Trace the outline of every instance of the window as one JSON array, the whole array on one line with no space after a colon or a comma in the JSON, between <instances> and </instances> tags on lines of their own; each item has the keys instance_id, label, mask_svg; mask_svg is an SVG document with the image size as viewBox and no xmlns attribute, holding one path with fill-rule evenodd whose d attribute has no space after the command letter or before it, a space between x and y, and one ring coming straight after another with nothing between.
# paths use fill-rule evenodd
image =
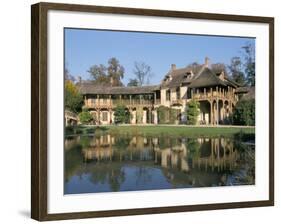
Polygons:
<instances>
[{"instance_id":1,"label":"window","mask_svg":"<svg viewBox=\"0 0 281 224\"><path fill-rule=\"evenodd\" d=\"M170 90L167 90L166 93L166 100L169 101L170 101Z\"/></svg>"},{"instance_id":2,"label":"window","mask_svg":"<svg viewBox=\"0 0 281 224\"><path fill-rule=\"evenodd\" d=\"M108 121L108 114L105 110L103 113L102 111L102 121Z\"/></svg>"},{"instance_id":3,"label":"window","mask_svg":"<svg viewBox=\"0 0 281 224\"><path fill-rule=\"evenodd\" d=\"M179 86L176 90L176 99L180 99L180 89Z\"/></svg>"}]
</instances>

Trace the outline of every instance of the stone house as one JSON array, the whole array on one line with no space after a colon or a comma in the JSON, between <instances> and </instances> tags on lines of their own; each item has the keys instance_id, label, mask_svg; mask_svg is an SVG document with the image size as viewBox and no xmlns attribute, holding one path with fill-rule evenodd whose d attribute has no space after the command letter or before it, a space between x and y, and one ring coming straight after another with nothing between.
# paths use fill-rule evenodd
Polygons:
<instances>
[{"instance_id":1,"label":"stone house","mask_svg":"<svg viewBox=\"0 0 281 224\"><path fill-rule=\"evenodd\" d=\"M217 124L227 124L230 122L229 118L233 111L233 109L241 96L249 94L250 89L241 87L236 83L232 81L225 75L223 71L216 72L209 67L209 58L205 58L205 63L199 66L195 69L190 67L176 69L176 65L172 64L170 70L164 77L162 81L159 85L135 87L116 87L97 85L87 82L79 82L77 85L84 99L84 107L88 109L93 116L97 124L109 124L114 123L114 110L118 104L124 104L131 115L130 122L132 124L140 123L143 124L157 124L159 119L157 112L157 107L162 106L177 109L179 112L178 122L185 122L185 111L188 103L191 99L199 102L200 108L200 113L198 117L198 124L214 125Z\"/></svg>"}]
</instances>

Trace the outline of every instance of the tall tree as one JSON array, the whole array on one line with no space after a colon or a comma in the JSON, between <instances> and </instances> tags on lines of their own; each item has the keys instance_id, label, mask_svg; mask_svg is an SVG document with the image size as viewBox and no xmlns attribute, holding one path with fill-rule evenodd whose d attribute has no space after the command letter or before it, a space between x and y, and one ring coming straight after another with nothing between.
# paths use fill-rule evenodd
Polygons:
<instances>
[{"instance_id":1,"label":"tall tree","mask_svg":"<svg viewBox=\"0 0 281 224\"><path fill-rule=\"evenodd\" d=\"M75 81L75 80L74 76L71 75L67 67L65 67L64 72L64 74L65 80L69 80L73 82Z\"/></svg>"},{"instance_id":2,"label":"tall tree","mask_svg":"<svg viewBox=\"0 0 281 224\"><path fill-rule=\"evenodd\" d=\"M211 64L211 69L216 73L221 73L223 71L226 76L228 75L227 72L227 68L225 64L221 63L214 63L216 64Z\"/></svg>"},{"instance_id":3,"label":"tall tree","mask_svg":"<svg viewBox=\"0 0 281 224\"><path fill-rule=\"evenodd\" d=\"M233 57L231 60L231 62L229 68L232 78L232 80L241 85L245 85L245 76L242 70L242 62L240 57Z\"/></svg>"},{"instance_id":4,"label":"tall tree","mask_svg":"<svg viewBox=\"0 0 281 224\"><path fill-rule=\"evenodd\" d=\"M99 84L105 84L109 83L109 78L106 73L107 69L104 65L100 64L101 65L94 65L87 71L90 73L91 79L92 79L94 83Z\"/></svg>"},{"instance_id":5,"label":"tall tree","mask_svg":"<svg viewBox=\"0 0 281 224\"><path fill-rule=\"evenodd\" d=\"M127 85L127 86L131 87L134 86L138 86L139 84L137 79L130 79Z\"/></svg>"},{"instance_id":6,"label":"tall tree","mask_svg":"<svg viewBox=\"0 0 281 224\"><path fill-rule=\"evenodd\" d=\"M110 79L112 86L121 86L123 85L121 81L122 78L123 80L125 70L124 68L115 57L108 59L108 65L107 69L108 75Z\"/></svg>"},{"instance_id":7,"label":"tall tree","mask_svg":"<svg viewBox=\"0 0 281 224\"><path fill-rule=\"evenodd\" d=\"M250 43L246 43L246 45L241 48L244 50L244 55L245 63L244 63L246 78L247 84L251 86L255 86L255 47L252 43L248 42Z\"/></svg>"},{"instance_id":8,"label":"tall tree","mask_svg":"<svg viewBox=\"0 0 281 224\"><path fill-rule=\"evenodd\" d=\"M75 84L70 80L66 80L65 85L65 108L73 112L77 113L81 111L82 110L83 102L83 98L81 94L79 92Z\"/></svg>"},{"instance_id":9,"label":"tall tree","mask_svg":"<svg viewBox=\"0 0 281 224\"><path fill-rule=\"evenodd\" d=\"M151 67L145 63L143 62L135 62L133 72L135 75L139 86L143 86L145 84L149 84L150 79L152 75Z\"/></svg>"},{"instance_id":10,"label":"tall tree","mask_svg":"<svg viewBox=\"0 0 281 224\"><path fill-rule=\"evenodd\" d=\"M194 62L192 63L188 65L187 64L187 69L188 67L191 71L192 69L193 74L197 74L200 70L202 67L202 65L198 64L200 63Z\"/></svg>"},{"instance_id":11,"label":"tall tree","mask_svg":"<svg viewBox=\"0 0 281 224\"><path fill-rule=\"evenodd\" d=\"M123 86L121 80L124 76L124 72L125 72L124 68L115 57L108 59L108 66L103 65L103 64L91 66L89 70L88 71L90 74L92 80L95 84L99 84L115 86Z\"/></svg>"}]
</instances>

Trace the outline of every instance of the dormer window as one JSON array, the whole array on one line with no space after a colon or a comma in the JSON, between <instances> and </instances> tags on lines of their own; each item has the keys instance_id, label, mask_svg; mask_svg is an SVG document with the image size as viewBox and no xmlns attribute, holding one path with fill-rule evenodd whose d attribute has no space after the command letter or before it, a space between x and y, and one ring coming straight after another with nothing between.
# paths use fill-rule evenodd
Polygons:
<instances>
[{"instance_id":1,"label":"dormer window","mask_svg":"<svg viewBox=\"0 0 281 224\"><path fill-rule=\"evenodd\" d=\"M192 78L193 74L191 73L187 73L184 75L184 79L188 79Z\"/></svg>"}]
</instances>

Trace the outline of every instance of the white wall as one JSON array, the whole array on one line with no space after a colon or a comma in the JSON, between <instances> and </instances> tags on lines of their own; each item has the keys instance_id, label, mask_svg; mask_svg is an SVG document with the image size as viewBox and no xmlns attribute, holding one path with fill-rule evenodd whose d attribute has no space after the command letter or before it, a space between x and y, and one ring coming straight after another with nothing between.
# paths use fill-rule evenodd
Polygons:
<instances>
[{"instance_id":1,"label":"white wall","mask_svg":"<svg viewBox=\"0 0 281 224\"><path fill-rule=\"evenodd\" d=\"M28 217L30 213L30 5L37 1L25 0L11 1L1 1L1 11L0 15L1 31L0 51L1 59L1 118L1 147L1 191L0 204L1 208L0 223L36 223ZM161 9L195 11L236 14L276 16L275 38L276 42L276 62L280 62L280 41L281 37L280 28L280 6L277 6L278 1L271 0L261 1L230 0L226 1L206 0L193 0L185 1L175 0L171 1L157 0L152 1L138 0L94 0L90 1L84 0L75 1L65 0L71 3L106 5L129 7L156 8ZM245 223L279 223L281 218L280 195L280 177L281 163L276 159L276 207L260 208L240 209L170 214L107 218L93 220L97 223L179 223L226 223L230 224ZM275 80L277 84L281 84L280 76L281 72L280 65L276 63ZM53 223L93 223L92 219L86 220L73 220ZM280 134L280 117L276 117L276 140ZM276 144L276 158L280 158L281 144L277 139ZM276 103L276 114L280 114L280 103ZM280 98L280 87L276 92L276 99Z\"/></svg>"}]
</instances>

